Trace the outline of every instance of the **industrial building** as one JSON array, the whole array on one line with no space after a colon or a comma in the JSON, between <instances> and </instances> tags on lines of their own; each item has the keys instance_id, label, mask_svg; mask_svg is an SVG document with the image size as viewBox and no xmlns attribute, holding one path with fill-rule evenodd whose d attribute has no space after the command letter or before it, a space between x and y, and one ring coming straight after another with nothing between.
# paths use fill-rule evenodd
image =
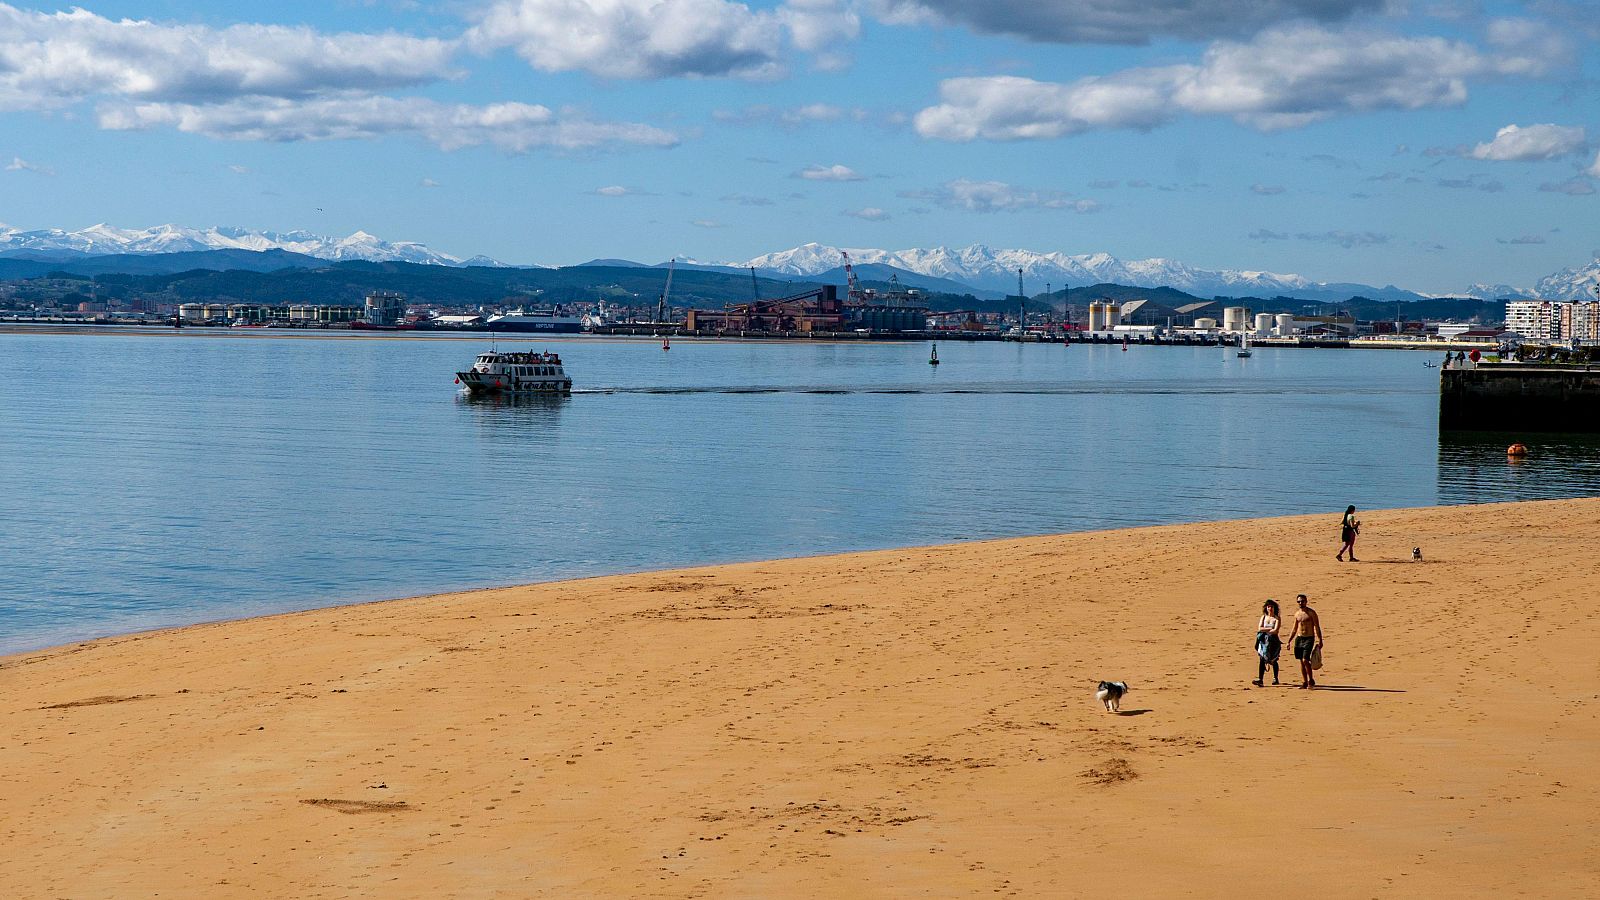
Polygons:
<instances>
[{"instance_id":1,"label":"industrial building","mask_svg":"<svg viewBox=\"0 0 1600 900\"><path fill-rule=\"evenodd\" d=\"M812 290L783 298L728 305L720 310L690 309L686 315L685 328L691 332L725 333L730 332L782 333L787 332L834 332L846 330L847 319L835 285L824 285Z\"/></svg>"},{"instance_id":2,"label":"industrial building","mask_svg":"<svg viewBox=\"0 0 1600 900\"><path fill-rule=\"evenodd\" d=\"M312 304L299 304L284 306L236 303L232 304L214 303L186 303L179 306L178 315L182 322L190 324L219 323L253 325L276 324L327 324L352 322L360 316L361 308L353 306Z\"/></svg>"},{"instance_id":3,"label":"industrial building","mask_svg":"<svg viewBox=\"0 0 1600 900\"><path fill-rule=\"evenodd\" d=\"M399 323L405 312L405 300L401 294L384 291L376 291L366 295L362 318L363 324L380 327L392 327Z\"/></svg>"}]
</instances>

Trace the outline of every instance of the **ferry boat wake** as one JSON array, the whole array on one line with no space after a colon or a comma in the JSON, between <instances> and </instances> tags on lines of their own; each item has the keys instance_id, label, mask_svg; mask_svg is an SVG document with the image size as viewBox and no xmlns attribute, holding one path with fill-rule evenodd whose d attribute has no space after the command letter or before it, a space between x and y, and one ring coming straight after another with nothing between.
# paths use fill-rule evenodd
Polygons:
<instances>
[{"instance_id":1,"label":"ferry boat wake","mask_svg":"<svg viewBox=\"0 0 1600 900\"><path fill-rule=\"evenodd\" d=\"M471 395L500 394L525 395L571 395L573 382L566 374L559 355L554 353L526 352L491 352L478 355L473 366L469 370L456 373L456 382L465 386Z\"/></svg>"}]
</instances>

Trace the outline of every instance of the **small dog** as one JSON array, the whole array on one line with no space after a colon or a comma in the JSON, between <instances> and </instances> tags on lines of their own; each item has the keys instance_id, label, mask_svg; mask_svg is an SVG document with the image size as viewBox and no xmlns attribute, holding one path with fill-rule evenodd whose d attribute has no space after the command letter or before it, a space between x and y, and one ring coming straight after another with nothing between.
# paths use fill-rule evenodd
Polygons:
<instances>
[{"instance_id":1,"label":"small dog","mask_svg":"<svg viewBox=\"0 0 1600 900\"><path fill-rule=\"evenodd\" d=\"M1423 555L1420 547L1414 547L1412 553L1412 560L1416 562L1423 562Z\"/></svg>"},{"instance_id":2,"label":"small dog","mask_svg":"<svg viewBox=\"0 0 1600 900\"><path fill-rule=\"evenodd\" d=\"M1127 683L1119 681L1100 681L1095 696L1097 700L1104 704L1107 711L1115 713L1120 712L1120 700L1130 689Z\"/></svg>"}]
</instances>

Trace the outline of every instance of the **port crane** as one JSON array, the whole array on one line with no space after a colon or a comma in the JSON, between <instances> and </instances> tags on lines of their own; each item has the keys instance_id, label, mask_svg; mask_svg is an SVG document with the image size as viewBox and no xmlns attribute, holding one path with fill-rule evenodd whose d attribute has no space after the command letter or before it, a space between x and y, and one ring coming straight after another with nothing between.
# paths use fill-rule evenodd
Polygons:
<instances>
[{"instance_id":1,"label":"port crane","mask_svg":"<svg viewBox=\"0 0 1600 900\"><path fill-rule=\"evenodd\" d=\"M860 303L864 301L859 285L858 280L847 252L842 250L843 264L847 280L847 302L854 303Z\"/></svg>"},{"instance_id":2,"label":"port crane","mask_svg":"<svg viewBox=\"0 0 1600 900\"><path fill-rule=\"evenodd\" d=\"M669 261L669 269L664 288L658 299L658 310L656 320L659 324L667 322L666 312L675 265L675 257Z\"/></svg>"}]
</instances>

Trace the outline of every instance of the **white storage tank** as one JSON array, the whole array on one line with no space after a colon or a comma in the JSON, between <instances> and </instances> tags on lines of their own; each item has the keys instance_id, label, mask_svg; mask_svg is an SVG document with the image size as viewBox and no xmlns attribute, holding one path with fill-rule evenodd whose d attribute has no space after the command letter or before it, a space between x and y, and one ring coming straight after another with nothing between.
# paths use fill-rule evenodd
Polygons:
<instances>
[{"instance_id":1,"label":"white storage tank","mask_svg":"<svg viewBox=\"0 0 1600 900\"><path fill-rule=\"evenodd\" d=\"M1274 326L1274 314L1262 313L1254 316L1255 329L1255 333L1259 335L1270 334Z\"/></svg>"},{"instance_id":2,"label":"white storage tank","mask_svg":"<svg viewBox=\"0 0 1600 900\"><path fill-rule=\"evenodd\" d=\"M1098 301L1092 301L1088 307L1088 315L1087 330L1092 331L1104 330L1103 321L1103 304Z\"/></svg>"},{"instance_id":3,"label":"white storage tank","mask_svg":"<svg viewBox=\"0 0 1600 900\"><path fill-rule=\"evenodd\" d=\"M1104 307L1106 320L1105 328L1108 330L1112 329L1121 324L1121 312L1119 304L1111 302L1107 302Z\"/></svg>"},{"instance_id":4,"label":"white storage tank","mask_svg":"<svg viewBox=\"0 0 1600 900\"><path fill-rule=\"evenodd\" d=\"M1280 314L1276 316L1276 326L1278 335L1284 337L1292 336L1295 331L1294 320L1294 316L1290 314Z\"/></svg>"},{"instance_id":5,"label":"white storage tank","mask_svg":"<svg viewBox=\"0 0 1600 900\"><path fill-rule=\"evenodd\" d=\"M1249 310L1241 306L1224 308L1223 329L1230 332L1241 332L1246 329Z\"/></svg>"},{"instance_id":6,"label":"white storage tank","mask_svg":"<svg viewBox=\"0 0 1600 900\"><path fill-rule=\"evenodd\" d=\"M1212 318L1196 318L1194 328L1204 330L1215 330L1218 324L1216 319Z\"/></svg>"}]
</instances>

